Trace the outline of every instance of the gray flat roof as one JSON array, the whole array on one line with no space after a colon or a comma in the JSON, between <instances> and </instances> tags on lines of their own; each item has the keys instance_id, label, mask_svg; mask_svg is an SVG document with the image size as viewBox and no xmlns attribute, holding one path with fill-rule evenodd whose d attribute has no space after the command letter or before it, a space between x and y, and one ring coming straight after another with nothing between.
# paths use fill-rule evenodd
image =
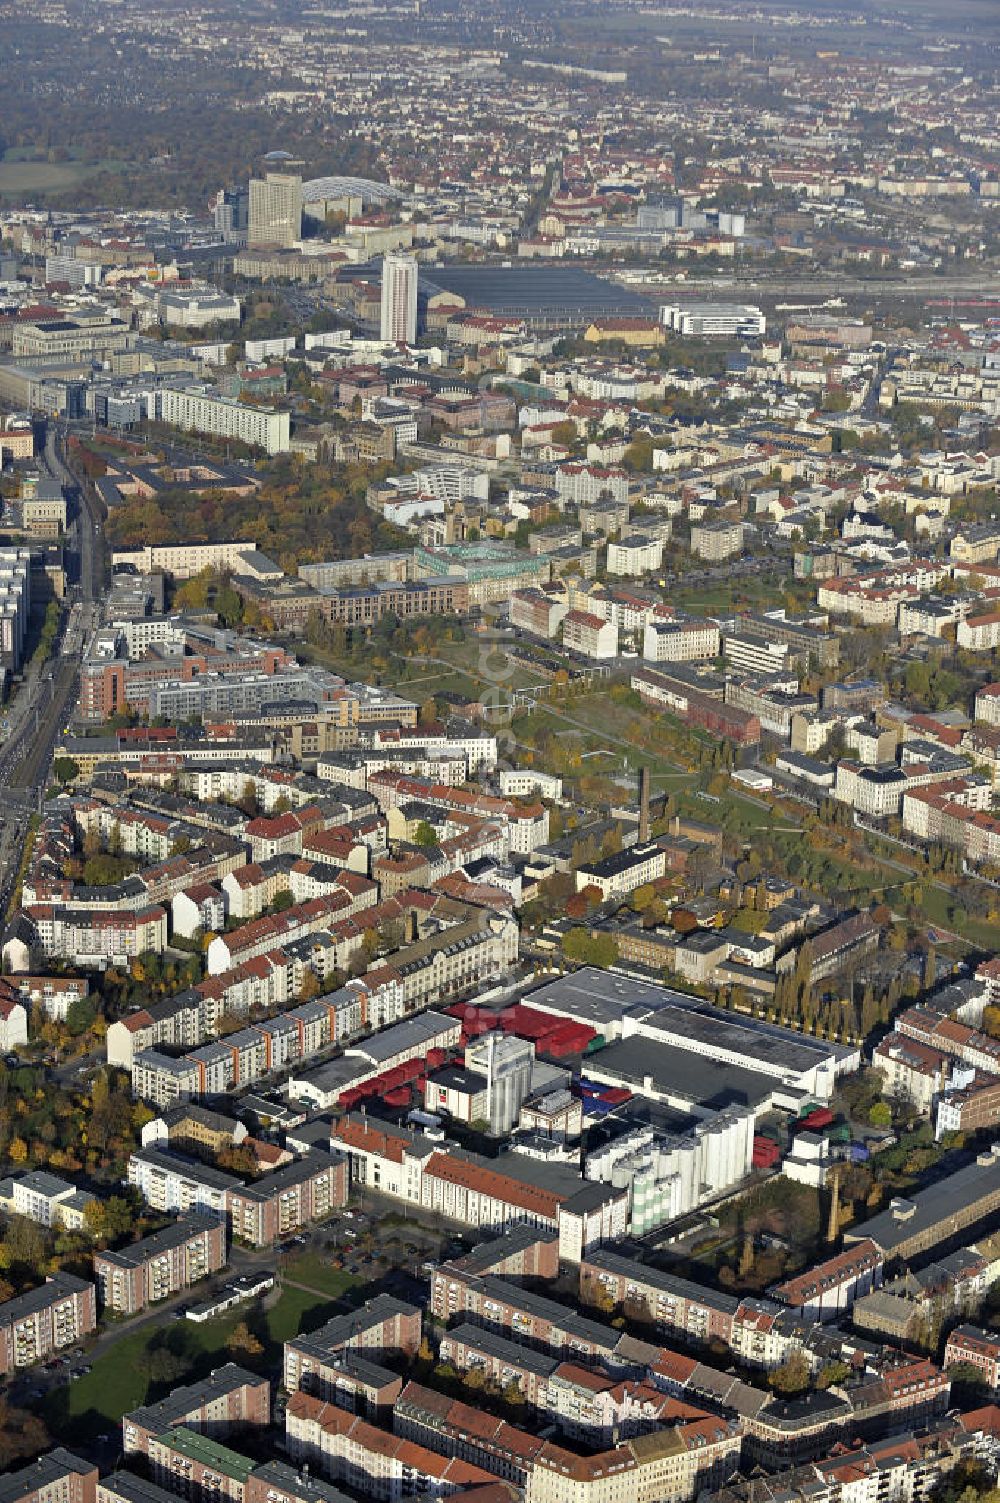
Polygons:
<instances>
[{"instance_id":1,"label":"gray flat roof","mask_svg":"<svg viewBox=\"0 0 1000 1503\"><path fill-rule=\"evenodd\" d=\"M700 1285L618 1254L609 1248L600 1247L586 1255L586 1262L620 1276L662 1291L734 1315L742 1299Z\"/></svg>"},{"instance_id":2,"label":"gray flat roof","mask_svg":"<svg viewBox=\"0 0 1000 1503\"><path fill-rule=\"evenodd\" d=\"M387 1294L379 1294L359 1309L332 1317L321 1327L309 1333L301 1333L290 1340L289 1345L325 1359L338 1352L354 1337L390 1319L415 1313L418 1308Z\"/></svg>"},{"instance_id":3,"label":"gray flat roof","mask_svg":"<svg viewBox=\"0 0 1000 1503\"><path fill-rule=\"evenodd\" d=\"M267 1381L258 1375L252 1374L233 1363L227 1363L202 1380L176 1389L156 1403L139 1407L126 1416L151 1433L165 1433L181 1423L185 1417L206 1403L220 1398L249 1383L256 1385Z\"/></svg>"},{"instance_id":4,"label":"gray flat roof","mask_svg":"<svg viewBox=\"0 0 1000 1503\"><path fill-rule=\"evenodd\" d=\"M123 1267L132 1268L166 1251L182 1245L201 1231L218 1227L223 1224L221 1218L206 1213L190 1212L173 1224L139 1241L116 1250L106 1250L94 1256L100 1260L115 1263Z\"/></svg>"},{"instance_id":5,"label":"gray flat roof","mask_svg":"<svg viewBox=\"0 0 1000 1503\"><path fill-rule=\"evenodd\" d=\"M563 1359L548 1356L480 1326L467 1322L463 1322L445 1332L446 1338L479 1350L511 1365L524 1368L541 1377L549 1378Z\"/></svg>"},{"instance_id":6,"label":"gray flat roof","mask_svg":"<svg viewBox=\"0 0 1000 1503\"><path fill-rule=\"evenodd\" d=\"M899 1219L891 1209L852 1228L849 1234L850 1240L871 1239L884 1253L889 1254L921 1233L941 1223L988 1195L1000 1191L1000 1155L991 1164L982 1164L976 1160L943 1179L905 1198L915 1209L904 1219ZM951 1234L945 1225L940 1241Z\"/></svg>"},{"instance_id":7,"label":"gray flat roof","mask_svg":"<svg viewBox=\"0 0 1000 1503\"><path fill-rule=\"evenodd\" d=\"M480 1242L467 1254L453 1261L465 1272L474 1275L491 1270L500 1262L541 1242L554 1242L558 1240L558 1233L537 1229L519 1222L501 1236Z\"/></svg>"},{"instance_id":8,"label":"gray flat roof","mask_svg":"<svg viewBox=\"0 0 1000 1503\"><path fill-rule=\"evenodd\" d=\"M269 1495L277 1490L304 1503L354 1503L353 1499L312 1472L300 1473L286 1463L274 1459L256 1468L255 1476L269 1484Z\"/></svg>"},{"instance_id":9,"label":"gray flat roof","mask_svg":"<svg viewBox=\"0 0 1000 1503\"><path fill-rule=\"evenodd\" d=\"M369 1058L375 1063L394 1057L401 1049L412 1047L434 1037L449 1026L454 1026L455 1020L439 1012L429 1010L394 1025L380 1033L351 1048L350 1055Z\"/></svg>"},{"instance_id":10,"label":"gray flat roof","mask_svg":"<svg viewBox=\"0 0 1000 1503\"><path fill-rule=\"evenodd\" d=\"M523 1310L549 1323L558 1329L577 1336L593 1345L612 1352L619 1338L619 1331L587 1318L573 1309L499 1277L486 1275L477 1281L483 1291L497 1300Z\"/></svg>"},{"instance_id":11,"label":"gray flat roof","mask_svg":"<svg viewBox=\"0 0 1000 1503\"><path fill-rule=\"evenodd\" d=\"M710 1059L680 1048L634 1035L604 1049L588 1063L588 1073L597 1080L609 1078L641 1093L647 1077L651 1078L653 1088L719 1111L731 1106L756 1106L774 1091L776 1083L775 1076Z\"/></svg>"},{"instance_id":12,"label":"gray flat roof","mask_svg":"<svg viewBox=\"0 0 1000 1503\"><path fill-rule=\"evenodd\" d=\"M482 308L498 314L538 317L550 312L557 315L579 314L582 319L604 314L625 314L657 319L657 305L638 295L579 268L560 266L556 268L536 266L500 267L446 265L421 268L421 282L427 291L445 290L463 297L468 308Z\"/></svg>"},{"instance_id":13,"label":"gray flat roof","mask_svg":"<svg viewBox=\"0 0 1000 1503\"><path fill-rule=\"evenodd\" d=\"M587 967L566 976L557 978L526 994L523 1000L528 1005L585 1022L601 1032L620 1027L626 1016L636 1021L647 1036L658 1029L704 1045L732 1051L741 1058L791 1072L800 1072L818 1065L822 1060L851 1053L844 1047L803 1036L779 1026L733 1017L701 999L659 984Z\"/></svg>"},{"instance_id":14,"label":"gray flat roof","mask_svg":"<svg viewBox=\"0 0 1000 1503\"><path fill-rule=\"evenodd\" d=\"M84 1476L97 1471L93 1464L58 1446L24 1467L0 1478L0 1503L16 1503L30 1495L43 1492L68 1474L73 1473Z\"/></svg>"},{"instance_id":15,"label":"gray flat roof","mask_svg":"<svg viewBox=\"0 0 1000 1503\"><path fill-rule=\"evenodd\" d=\"M127 1503L176 1503L176 1496L148 1479L126 1470L121 1472L116 1472L102 1479L100 1484L102 1489Z\"/></svg>"}]
</instances>

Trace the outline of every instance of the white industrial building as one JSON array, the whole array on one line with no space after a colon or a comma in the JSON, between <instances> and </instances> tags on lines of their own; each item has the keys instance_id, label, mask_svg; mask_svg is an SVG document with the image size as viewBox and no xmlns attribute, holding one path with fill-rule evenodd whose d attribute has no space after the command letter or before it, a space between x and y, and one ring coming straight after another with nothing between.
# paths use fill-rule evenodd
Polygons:
<instances>
[{"instance_id":1,"label":"white industrial building","mask_svg":"<svg viewBox=\"0 0 1000 1503\"><path fill-rule=\"evenodd\" d=\"M859 1048L835 1044L756 1019L723 1013L698 997L683 994L664 986L589 967L545 983L524 997L532 1008L583 1023L599 1031L611 1046L588 1061L587 1074L592 1080L618 1083L612 1072L633 1068L649 1078L650 1093L669 1103L675 1097L678 1106L702 1099L698 1093L705 1088L714 1100L720 1091L738 1089L742 1100L766 1111L775 1093L789 1087L823 1101L830 1099L836 1078L860 1068ZM614 1052L618 1044L628 1045L631 1057L623 1054L619 1065ZM718 1069L722 1065L735 1073L728 1081Z\"/></svg>"},{"instance_id":2,"label":"white industrial building","mask_svg":"<svg viewBox=\"0 0 1000 1503\"><path fill-rule=\"evenodd\" d=\"M491 1033L467 1046L465 1052L465 1068L485 1078L490 1132L496 1136L508 1134L517 1123L521 1107L530 1092L535 1053L533 1043L519 1038Z\"/></svg>"},{"instance_id":3,"label":"white industrial building","mask_svg":"<svg viewBox=\"0 0 1000 1503\"><path fill-rule=\"evenodd\" d=\"M688 1131L665 1132L648 1125L639 1126L587 1156L584 1165L585 1178L629 1190L629 1234L637 1237L691 1211L744 1179L751 1171L755 1117L751 1111L732 1107L692 1126Z\"/></svg>"},{"instance_id":4,"label":"white industrial building","mask_svg":"<svg viewBox=\"0 0 1000 1503\"><path fill-rule=\"evenodd\" d=\"M766 323L764 312L755 306L729 303L701 302L679 303L660 306L660 324L684 336L705 337L760 337L765 333Z\"/></svg>"}]
</instances>

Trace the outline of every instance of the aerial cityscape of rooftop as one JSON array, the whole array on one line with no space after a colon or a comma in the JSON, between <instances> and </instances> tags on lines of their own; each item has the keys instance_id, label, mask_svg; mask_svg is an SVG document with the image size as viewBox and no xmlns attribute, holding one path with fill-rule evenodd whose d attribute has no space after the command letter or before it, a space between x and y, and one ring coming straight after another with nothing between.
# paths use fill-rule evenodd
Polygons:
<instances>
[{"instance_id":1,"label":"aerial cityscape of rooftop","mask_svg":"<svg viewBox=\"0 0 1000 1503\"><path fill-rule=\"evenodd\" d=\"M1000 1503L1000 7L995 0L302 0L0 0L0 1503Z\"/></svg>"}]
</instances>

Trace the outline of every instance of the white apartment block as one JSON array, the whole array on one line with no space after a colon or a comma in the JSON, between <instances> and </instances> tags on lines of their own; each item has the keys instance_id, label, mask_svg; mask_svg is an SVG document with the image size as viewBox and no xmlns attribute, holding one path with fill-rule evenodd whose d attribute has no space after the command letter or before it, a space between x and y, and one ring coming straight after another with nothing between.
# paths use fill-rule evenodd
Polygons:
<instances>
[{"instance_id":1,"label":"white apartment block","mask_svg":"<svg viewBox=\"0 0 1000 1503\"><path fill-rule=\"evenodd\" d=\"M562 797L562 779L554 775L535 770L521 769L506 769L500 771L500 786L502 795L511 798L523 798L536 796L544 799L557 800Z\"/></svg>"},{"instance_id":2,"label":"white apartment block","mask_svg":"<svg viewBox=\"0 0 1000 1503\"><path fill-rule=\"evenodd\" d=\"M48 905L34 905L23 910L33 925L41 948L46 956L67 960L76 965L123 965L144 952L162 953L167 944L167 912L161 905L148 906L139 911L58 909Z\"/></svg>"},{"instance_id":3,"label":"white apartment block","mask_svg":"<svg viewBox=\"0 0 1000 1503\"><path fill-rule=\"evenodd\" d=\"M240 572L242 555L254 550L255 544L249 541L225 541L227 542L166 545L146 545L138 549L115 550L112 555L112 568L131 566L140 574L160 572L181 580L190 578L206 569L234 572Z\"/></svg>"},{"instance_id":4,"label":"white apartment block","mask_svg":"<svg viewBox=\"0 0 1000 1503\"><path fill-rule=\"evenodd\" d=\"M733 667L755 673L768 674L780 673L787 667L791 650L788 643L771 641L749 634L743 635L727 634L722 637L722 653Z\"/></svg>"},{"instance_id":5,"label":"white apartment block","mask_svg":"<svg viewBox=\"0 0 1000 1503\"><path fill-rule=\"evenodd\" d=\"M710 562L721 562L738 555L742 552L744 543L744 531L742 522L720 522L691 525L690 546L692 554Z\"/></svg>"},{"instance_id":6,"label":"white apartment block","mask_svg":"<svg viewBox=\"0 0 1000 1503\"><path fill-rule=\"evenodd\" d=\"M0 684L5 670L16 673L21 670L31 603L30 572L30 552L23 548L0 548Z\"/></svg>"},{"instance_id":7,"label":"white apartment block","mask_svg":"<svg viewBox=\"0 0 1000 1503\"><path fill-rule=\"evenodd\" d=\"M588 658L603 659L616 657L618 647L618 631L615 625L588 611L572 610L565 615L563 622L563 646Z\"/></svg>"},{"instance_id":8,"label":"white apartment block","mask_svg":"<svg viewBox=\"0 0 1000 1503\"><path fill-rule=\"evenodd\" d=\"M575 874L577 892L591 885L600 889L603 898L623 897L643 886L656 881L666 874L666 853L655 845L629 848L597 862L582 865Z\"/></svg>"},{"instance_id":9,"label":"white apartment block","mask_svg":"<svg viewBox=\"0 0 1000 1503\"><path fill-rule=\"evenodd\" d=\"M62 1220L60 1209L64 1202L71 1200L78 1193L74 1185L46 1171L35 1171L13 1181L11 1193L11 1207L14 1213L45 1227L55 1227Z\"/></svg>"},{"instance_id":10,"label":"white apartment block","mask_svg":"<svg viewBox=\"0 0 1000 1503\"><path fill-rule=\"evenodd\" d=\"M720 630L717 622L692 619L669 621L651 621L646 624L643 639L643 658L653 662L682 662L714 659L720 655Z\"/></svg>"},{"instance_id":11,"label":"white apartment block","mask_svg":"<svg viewBox=\"0 0 1000 1503\"><path fill-rule=\"evenodd\" d=\"M245 404L234 399L212 395L194 390L174 390L166 388L159 395L159 413L164 422L182 430L238 440L252 447L262 449L269 455L287 452L290 447L290 417L288 412Z\"/></svg>"},{"instance_id":12,"label":"white apartment block","mask_svg":"<svg viewBox=\"0 0 1000 1503\"><path fill-rule=\"evenodd\" d=\"M607 572L614 575L639 577L660 569L662 565L664 541L662 536L654 538L641 534L631 534L615 542L608 543L607 553Z\"/></svg>"},{"instance_id":13,"label":"white apartment block","mask_svg":"<svg viewBox=\"0 0 1000 1503\"><path fill-rule=\"evenodd\" d=\"M975 699L974 717L976 721L991 725L1000 725L1000 684L993 683L986 685L977 692Z\"/></svg>"},{"instance_id":14,"label":"white apartment block","mask_svg":"<svg viewBox=\"0 0 1000 1503\"><path fill-rule=\"evenodd\" d=\"M567 464L559 467L555 475L555 488L561 502L569 501L576 505L592 503L606 495L618 503L628 504L629 480L627 472L622 469L579 464Z\"/></svg>"},{"instance_id":15,"label":"white apartment block","mask_svg":"<svg viewBox=\"0 0 1000 1503\"><path fill-rule=\"evenodd\" d=\"M1000 645L1000 611L969 617L957 624L956 639L958 647L971 651L991 651Z\"/></svg>"}]
</instances>

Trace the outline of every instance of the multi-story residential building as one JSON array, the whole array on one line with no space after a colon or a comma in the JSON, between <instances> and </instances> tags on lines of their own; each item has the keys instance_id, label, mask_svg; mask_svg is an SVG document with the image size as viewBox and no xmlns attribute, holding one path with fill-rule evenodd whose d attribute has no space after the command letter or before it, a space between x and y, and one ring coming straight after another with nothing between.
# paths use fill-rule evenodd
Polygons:
<instances>
[{"instance_id":1,"label":"multi-story residential building","mask_svg":"<svg viewBox=\"0 0 1000 1503\"><path fill-rule=\"evenodd\" d=\"M976 523L962 524L952 537L949 546L949 557L961 563L972 564L995 561L1000 553L1000 526L994 520Z\"/></svg>"},{"instance_id":2,"label":"multi-story residential building","mask_svg":"<svg viewBox=\"0 0 1000 1503\"><path fill-rule=\"evenodd\" d=\"M223 1268L226 1261L226 1226L222 1218L203 1213L190 1213L172 1226L117 1251L106 1250L94 1254L94 1272L102 1304L122 1314L131 1315Z\"/></svg>"},{"instance_id":3,"label":"multi-story residential building","mask_svg":"<svg viewBox=\"0 0 1000 1503\"><path fill-rule=\"evenodd\" d=\"M239 440L270 455L287 452L290 446L290 413L272 408L243 402L236 399L213 394L206 390L164 388L158 394L158 410L163 422L186 431Z\"/></svg>"},{"instance_id":4,"label":"multi-story residential building","mask_svg":"<svg viewBox=\"0 0 1000 1503\"><path fill-rule=\"evenodd\" d=\"M385 342L411 345L415 343L417 329L418 283L419 267L415 256L401 254L388 254L382 259L380 337Z\"/></svg>"},{"instance_id":5,"label":"multi-story residential building","mask_svg":"<svg viewBox=\"0 0 1000 1503\"><path fill-rule=\"evenodd\" d=\"M815 1321L833 1320L857 1300L881 1285L884 1258L880 1248L871 1240L863 1239L853 1243L849 1248L785 1282L769 1289L770 1296L780 1304L793 1308L805 1318Z\"/></svg>"},{"instance_id":6,"label":"multi-story residential building","mask_svg":"<svg viewBox=\"0 0 1000 1503\"><path fill-rule=\"evenodd\" d=\"M4 1474L2 1485L3 1503L98 1503L98 1468L93 1464L58 1446L18 1470Z\"/></svg>"},{"instance_id":7,"label":"multi-story residential building","mask_svg":"<svg viewBox=\"0 0 1000 1503\"><path fill-rule=\"evenodd\" d=\"M162 1399L140 1407L124 1415L122 1421L122 1444L125 1455L148 1454L149 1440L181 1426L190 1431L202 1433L215 1439L223 1439L241 1428L265 1429L271 1422L271 1390L269 1381L230 1362L211 1372L206 1378L175 1388Z\"/></svg>"},{"instance_id":8,"label":"multi-story residential building","mask_svg":"<svg viewBox=\"0 0 1000 1503\"><path fill-rule=\"evenodd\" d=\"M681 662L714 659L720 655L720 628L716 622L697 618L682 618L673 620L647 622L645 627L643 641L643 657L649 662Z\"/></svg>"},{"instance_id":9,"label":"multi-story residential building","mask_svg":"<svg viewBox=\"0 0 1000 1503\"><path fill-rule=\"evenodd\" d=\"M627 1306L659 1329L668 1330L701 1344L717 1339L732 1347L734 1330L741 1304L740 1298L693 1283L627 1258L609 1248L600 1248L587 1255L580 1265L580 1295L584 1303L604 1305L608 1299L616 1306Z\"/></svg>"},{"instance_id":10,"label":"multi-story residential building","mask_svg":"<svg viewBox=\"0 0 1000 1503\"><path fill-rule=\"evenodd\" d=\"M27 548L0 548L0 683L4 680L7 674L20 672L23 665L24 649L31 608L31 557Z\"/></svg>"},{"instance_id":11,"label":"multi-story residential building","mask_svg":"<svg viewBox=\"0 0 1000 1503\"><path fill-rule=\"evenodd\" d=\"M382 1503L400 1503L416 1491L424 1498L435 1499L489 1484L494 1479L488 1471L457 1458L444 1456L410 1440L392 1435L334 1405L299 1391L291 1397L286 1412L285 1429L288 1452L296 1463L321 1472Z\"/></svg>"},{"instance_id":12,"label":"multi-story residential building","mask_svg":"<svg viewBox=\"0 0 1000 1503\"><path fill-rule=\"evenodd\" d=\"M96 1503L173 1503L176 1495L147 1477L125 1470L117 1470L98 1484Z\"/></svg>"},{"instance_id":13,"label":"multi-story residential building","mask_svg":"<svg viewBox=\"0 0 1000 1503\"><path fill-rule=\"evenodd\" d=\"M1000 726L1000 683L989 683L976 692L974 710L975 720L994 726Z\"/></svg>"},{"instance_id":14,"label":"multi-story residential building","mask_svg":"<svg viewBox=\"0 0 1000 1503\"><path fill-rule=\"evenodd\" d=\"M504 1389L514 1383L525 1402L533 1408L541 1408L543 1397L560 1364L559 1359L533 1350L521 1343L502 1336L483 1327L465 1322L451 1327L442 1335L439 1346L439 1358L462 1372L475 1371Z\"/></svg>"},{"instance_id":15,"label":"multi-story residential building","mask_svg":"<svg viewBox=\"0 0 1000 1503\"><path fill-rule=\"evenodd\" d=\"M145 1454L155 1482L173 1492L179 1491L190 1498L211 1498L229 1503L245 1503L245 1487L255 1464L252 1460L204 1433L179 1427L150 1438Z\"/></svg>"},{"instance_id":16,"label":"multi-story residential building","mask_svg":"<svg viewBox=\"0 0 1000 1503\"><path fill-rule=\"evenodd\" d=\"M664 541L663 535L653 537L635 531L607 545L607 573L613 575L640 577L662 568Z\"/></svg>"},{"instance_id":17,"label":"multi-story residential building","mask_svg":"<svg viewBox=\"0 0 1000 1503\"><path fill-rule=\"evenodd\" d=\"M573 608L565 614L562 622L563 644L566 649L591 659L608 659L616 656L618 649L618 630L615 624L592 612Z\"/></svg>"},{"instance_id":18,"label":"multi-story residential building","mask_svg":"<svg viewBox=\"0 0 1000 1503\"><path fill-rule=\"evenodd\" d=\"M838 1448L835 1453L805 1464L784 1468L774 1477L732 1477L722 1489L705 1495L705 1503L780 1503L788 1499L808 1497L819 1503L877 1503L890 1498L901 1503L920 1503L943 1485L960 1463L995 1465L995 1439L991 1432L992 1405L970 1414L934 1420L917 1430L889 1433L885 1437Z\"/></svg>"},{"instance_id":19,"label":"multi-story residential building","mask_svg":"<svg viewBox=\"0 0 1000 1503\"><path fill-rule=\"evenodd\" d=\"M744 545L744 528L741 521L730 522L721 521L691 525L690 546L692 554L708 562L722 562L742 553Z\"/></svg>"},{"instance_id":20,"label":"multi-story residential building","mask_svg":"<svg viewBox=\"0 0 1000 1503\"><path fill-rule=\"evenodd\" d=\"M623 469L575 463L568 463L555 467L554 482L557 495L562 503L569 502L577 506L592 505L607 497L620 505L628 505L629 480L627 472Z\"/></svg>"},{"instance_id":21,"label":"multi-story residential building","mask_svg":"<svg viewBox=\"0 0 1000 1503\"><path fill-rule=\"evenodd\" d=\"M577 891L594 886L601 892L602 898L623 897L643 886L655 882L664 876L667 870L666 853L658 845L635 845L594 862L582 864L575 873Z\"/></svg>"},{"instance_id":22,"label":"multi-story residential building","mask_svg":"<svg viewBox=\"0 0 1000 1503\"><path fill-rule=\"evenodd\" d=\"M738 1462L743 1436L742 1422L718 1418L690 1404L680 1405L650 1393L651 1406L668 1423L615 1444L612 1449L582 1455L547 1437L516 1429L498 1418L487 1419L478 1411L414 1383L407 1384L393 1413L396 1433L448 1455L462 1456L522 1489L526 1503L562 1503L571 1498L583 1503L608 1503L627 1498L638 1503L680 1503L695 1496L702 1485L717 1486ZM559 1417L562 1400L554 1394L550 1412ZM589 1376L581 1369L575 1370L581 1383Z\"/></svg>"},{"instance_id":23,"label":"multi-story residential building","mask_svg":"<svg viewBox=\"0 0 1000 1503\"><path fill-rule=\"evenodd\" d=\"M979 652L991 651L1000 645L1000 612L992 611L968 615L959 621L956 631L956 640L958 647L968 651Z\"/></svg>"},{"instance_id":24,"label":"multi-story residential building","mask_svg":"<svg viewBox=\"0 0 1000 1503\"><path fill-rule=\"evenodd\" d=\"M227 1205L233 1237L256 1247L270 1246L307 1225L326 1218L346 1203L348 1191L347 1159L343 1154L314 1152L272 1173L259 1182L230 1190L227 1197Z\"/></svg>"},{"instance_id":25,"label":"multi-story residential building","mask_svg":"<svg viewBox=\"0 0 1000 1503\"><path fill-rule=\"evenodd\" d=\"M1000 1339L996 1332L965 1324L953 1329L948 1336L944 1353L944 1365L947 1369L959 1364L975 1368L985 1386L995 1392L1000 1388Z\"/></svg>"},{"instance_id":26,"label":"multi-story residential building","mask_svg":"<svg viewBox=\"0 0 1000 1503\"><path fill-rule=\"evenodd\" d=\"M145 952L161 953L167 945L167 910L159 904L144 905L139 910L60 908L47 904L31 904L22 909L44 954L80 966L126 965Z\"/></svg>"},{"instance_id":27,"label":"multi-story residential building","mask_svg":"<svg viewBox=\"0 0 1000 1503\"><path fill-rule=\"evenodd\" d=\"M554 638L569 609L568 598L564 591L555 592L555 586L513 591L510 600L509 613L511 622L514 626L546 639Z\"/></svg>"},{"instance_id":28,"label":"multi-story residential building","mask_svg":"<svg viewBox=\"0 0 1000 1503\"><path fill-rule=\"evenodd\" d=\"M283 1385L290 1394L300 1390L321 1398L334 1400L341 1381L342 1361L345 1353L354 1352L373 1360L388 1352L401 1352L412 1358L420 1345L422 1321L420 1309L388 1294L380 1294L356 1311L331 1318L324 1326L307 1334L303 1332L284 1343Z\"/></svg>"},{"instance_id":29,"label":"multi-story residential building","mask_svg":"<svg viewBox=\"0 0 1000 1503\"><path fill-rule=\"evenodd\" d=\"M75 1185L47 1171L39 1170L30 1172L12 1181L9 1200L10 1208L13 1212L46 1227L65 1226L75 1229L82 1224L81 1200L89 1201L93 1197L80 1195Z\"/></svg>"},{"instance_id":30,"label":"multi-story residential building","mask_svg":"<svg viewBox=\"0 0 1000 1503\"><path fill-rule=\"evenodd\" d=\"M347 1167L343 1154L310 1153L250 1186L213 1168L155 1148L134 1151L128 1165L129 1180L155 1209L167 1212L201 1211L227 1219L234 1237L255 1247L272 1246L275 1242L311 1222L322 1219L347 1201Z\"/></svg>"},{"instance_id":31,"label":"multi-story residential building","mask_svg":"<svg viewBox=\"0 0 1000 1503\"><path fill-rule=\"evenodd\" d=\"M894 1031L878 1042L873 1052L873 1065L885 1076L885 1092L891 1098L902 1097L909 1101L925 1115L930 1115L935 1100L947 1082L951 1071L948 1054Z\"/></svg>"},{"instance_id":32,"label":"multi-story residential building","mask_svg":"<svg viewBox=\"0 0 1000 1503\"><path fill-rule=\"evenodd\" d=\"M16 1369L32 1365L67 1347L74 1346L95 1330L97 1317L95 1285L69 1274L61 1272L50 1276L42 1286L0 1305L0 1372L7 1375Z\"/></svg>"}]
</instances>

